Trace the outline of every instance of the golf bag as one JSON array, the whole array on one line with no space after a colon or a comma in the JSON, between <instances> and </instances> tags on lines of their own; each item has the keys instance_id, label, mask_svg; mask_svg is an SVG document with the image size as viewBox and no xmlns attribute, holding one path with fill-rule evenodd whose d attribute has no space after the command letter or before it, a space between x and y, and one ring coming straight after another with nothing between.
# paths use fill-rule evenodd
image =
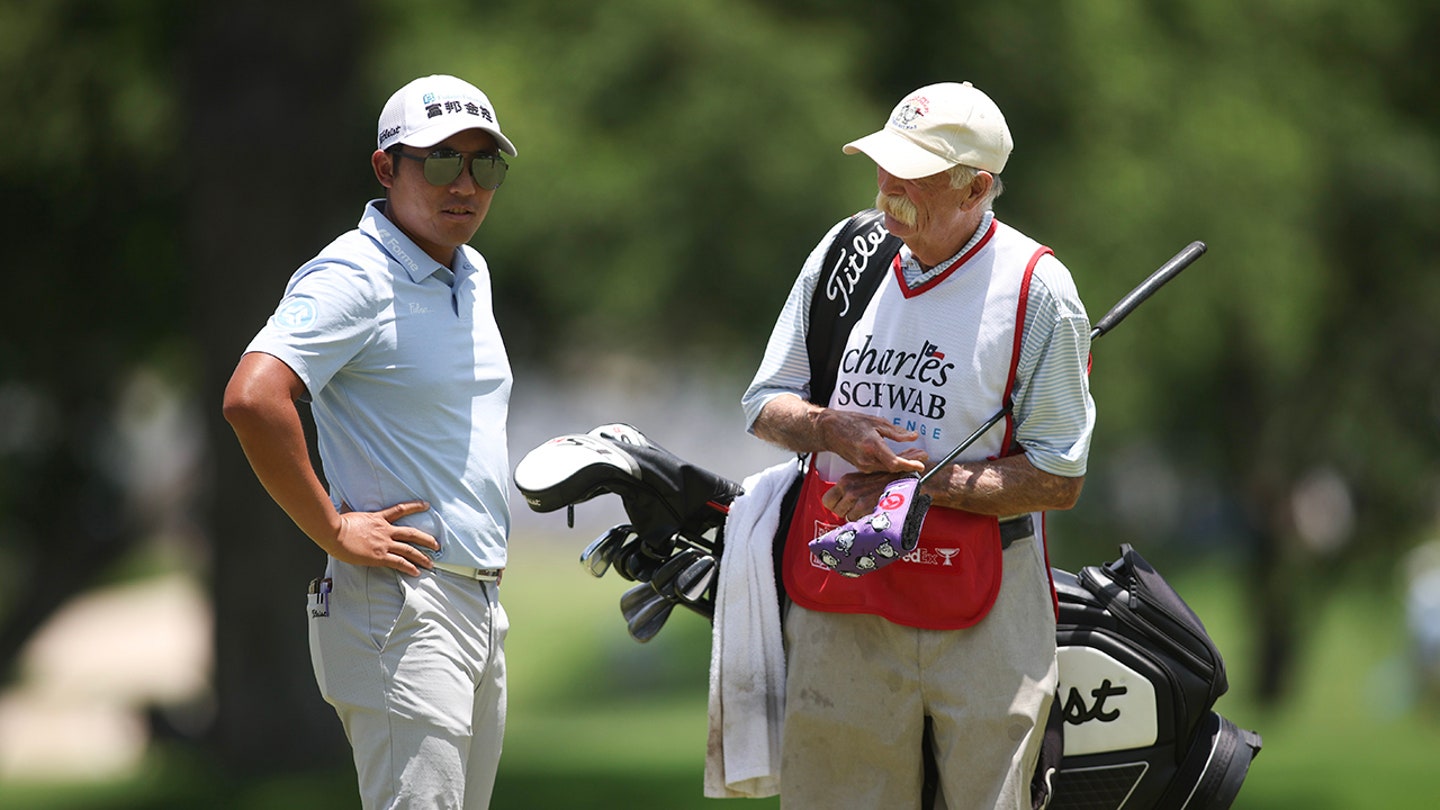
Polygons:
<instances>
[{"instance_id":1,"label":"golf bag","mask_svg":"<svg viewBox=\"0 0 1440 810\"><path fill-rule=\"evenodd\" d=\"M1199 618L1144 558L1125 544L1119 558L1107 564L1085 567L1077 574L1051 569L1059 600L1057 635L1059 684L1032 786L1035 807L1062 810L1221 810L1230 807L1262 742L1259 734L1241 729L1212 709L1228 686L1223 660ZM550 513L610 492L621 497L629 523L614 526L581 554L581 565L597 578L614 566L623 578L640 583L621 597L621 609L632 637L643 642L653 638L677 603L712 619L718 568L723 559L725 518L729 505L743 490L736 484L677 458L631 426L615 424L553 439L532 451L517 465L514 481L534 511Z\"/></svg>"},{"instance_id":2,"label":"golf bag","mask_svg":"<svg viewBox=\"0 0 1440 810\"><path fill-rule=\"evenodd\" d=\"M1063 757L1048 783L1053 793L1050 810L1092 808L1178 808L1206 810L1230 807L1262 742L1258 733L1240 729L1211 708L1228 687L1223 659L1198 617L1147 561L1128 544L1121 547L1121 556L1110 564L1083 567L1078 575L1051 568L1060 603L1057 630L1059 684L1056 704L1063 723Z\"/></svg>"}]
</instances>

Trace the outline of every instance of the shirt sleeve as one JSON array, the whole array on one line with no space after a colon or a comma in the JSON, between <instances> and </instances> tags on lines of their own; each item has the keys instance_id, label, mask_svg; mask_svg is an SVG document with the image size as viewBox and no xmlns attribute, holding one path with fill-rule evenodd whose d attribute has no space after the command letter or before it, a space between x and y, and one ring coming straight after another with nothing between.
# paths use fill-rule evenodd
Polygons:
<instances>
[{"instance_id":1,"label":"shirt sleeve","mask_svg":"<svg viewBox=\"0 0 1440 810\"><path fill-rule=\"evenodd\" d=\"M767 403L782 394L792 394L806 400L810 392L810 367L806 343L810 305L829 247L849 218L835 224L811 251L792 287L771 334L761 365L741 401L748 430L752 432L754 423Z\"/></svg>"},{"instance_id":2,"label":"shirt sleeve","mask_svg":"<svg viewBox=\"0 0 1440 810\"><path fill-rule=\"evenodd\" d=\"M341 263L318 263L303 267L294 275L275 311L247 348L246 352L262 352L275 356L290 367L304 383L311 396L324 388L337 373L366 347L374 335L384 299L377 291L378 284L357 267Z\"/></svg>"},{"instance_id":3,"label":"shirt sleeve","mask_svg":"<svg viewBox=\"0 0 1440 810\"><path fill-rule=\"evenodd\" d=\"M1088 383L1090 343L1090 323L1069 271L1052 254L1041 258L1032 277L1020 356L1017 363L1014 397L1015 440L1026 449L1028 459L1039 469L1065 478L1085 475L1096 414Z\"/></svg>"}]
</instances>

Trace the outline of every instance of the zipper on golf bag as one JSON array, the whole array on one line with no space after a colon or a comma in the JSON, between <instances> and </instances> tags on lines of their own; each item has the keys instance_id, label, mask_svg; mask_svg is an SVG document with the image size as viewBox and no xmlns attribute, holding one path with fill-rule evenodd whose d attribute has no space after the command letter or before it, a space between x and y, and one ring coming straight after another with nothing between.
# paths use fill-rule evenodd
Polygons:
<instances>
[{"instance_id":1,"label":"zipper on golf bag","mask_svg":"<svg viewBox=\"0 0 1440 810\"><path fill-rule=\"evenodd\" d=\"M1129 544L1123 544L1121 558L1103 567L1087 566L1079 574L1080 582L1100 599L1103 606L1163 651L1184 664L1208 685L1205 705L1189 711L1186 715L1201 715L1228 689L1223 660L1200 620L1179 596ZM1153 577L1141 576L1146 571Z\"/></svg>"}]
</instances>

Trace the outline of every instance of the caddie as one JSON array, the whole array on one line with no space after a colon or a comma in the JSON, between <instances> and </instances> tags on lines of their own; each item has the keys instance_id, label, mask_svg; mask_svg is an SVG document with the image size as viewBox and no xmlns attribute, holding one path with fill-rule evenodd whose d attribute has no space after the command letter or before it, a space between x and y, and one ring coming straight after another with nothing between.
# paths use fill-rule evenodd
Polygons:
<instances>
[{"instance_id":1,"label":"caddie","mask_svg":"<svg viewBox=\"0 0 1440 810\"><path fill-rule=\"evenodd\" d=\"M1050 250L995 217L993 207L1014 142L1004 117L990 97L966 81L923 86L901 99L882 128L843 147L874 162L878 188L874 208L832 226L807 258L773 329L762 363L741 403L753 434L809 458L783 551L787 671L781 778L782 806L789 808L921 807L924 752L938 765L937 807L1029 809L1031 777L1056 684L1056 609L1044 541L1044 511L1071 508L1082 489L1095 414L1087 380L1090 323L1069 272ZM872 513L885 484L941 458L1008 402L1012 414L923 487L933 501L916 549L894 563L866 575L843 576L810 554L807 544L831 528ZM825 358L806 345L834 328L843 323ZM867 270L878 272L874 293L862 294L855 281Z\"/></svg>"}]
</instances>

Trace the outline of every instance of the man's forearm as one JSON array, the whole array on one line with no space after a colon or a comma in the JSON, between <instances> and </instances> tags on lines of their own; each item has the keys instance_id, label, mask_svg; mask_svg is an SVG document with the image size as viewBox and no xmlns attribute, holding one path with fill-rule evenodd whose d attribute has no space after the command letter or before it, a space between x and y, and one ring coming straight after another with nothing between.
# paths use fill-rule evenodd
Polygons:
<instances>
[{"instance_id":1,"label":"man's forearm","mask_svg":"<svg viewBox=\"0 0 1440 810\"><path fill-rule=\"evenodd\" d=\"M764 407L752 426L753 434L763 440L797 453L810 453L826 450L816 419L821 408L794 395L782 394L769 401Z\"/></svg>"},{"instance_id":2,"label":"man's forearm","mask_svg":"<svg viewBox=\"0 0 1440 810\"><path fill-rule=\"evenodd\" d=\"M310 463L301 425L297 414L293 425L258 424L238 419L231 424L257 478L270 496L307 536L327 550L325 543L338 533L338 516Z\"/></svg>"},{"instance_id":3,"label":"man's forearm","mask_svg":"<svg viewBox=\"0 0 1440 810\"><path fill-rule=\"evenodd\" d=\"M915 432L898 427L880 417L818 406L791 394L784 394L773 399L765 405L752 427L757 436L794 452L805 453L826 451L836 454L862 472L917 472L924 468L921 460L897 454L889 443L909 444L919 438Z\"/></svg>"},{"instance_id":4,"label":"man's forearm","mask_svg":"<svg viewBox=\"0 0 1440 810\"><path fill-rule=\"evenodd\" d=\"M312 465L302 423L294 400L304 389L298 378L278 360L265 354L251 353L243 357L225 392L224 415L232 427L252 468L263 487L303 532L329 553L339 530L339 517Z\"/></svg>"},{"instance_id":5,"label":"man's forearm","mask_svg":"<svg viewBox=\"0 0 1440 810\"><path fill-rule=\"evenodd\" d=\"M1084 477L1062 477L1037 469L1024 454L1020 454L993 460L959 463L938 474L927 483L924 491L932 497L936 505L987 515L1006 516L1036 511L1063 510L1073 507L1083 486Z\"/></svg>"}]
</instances>

